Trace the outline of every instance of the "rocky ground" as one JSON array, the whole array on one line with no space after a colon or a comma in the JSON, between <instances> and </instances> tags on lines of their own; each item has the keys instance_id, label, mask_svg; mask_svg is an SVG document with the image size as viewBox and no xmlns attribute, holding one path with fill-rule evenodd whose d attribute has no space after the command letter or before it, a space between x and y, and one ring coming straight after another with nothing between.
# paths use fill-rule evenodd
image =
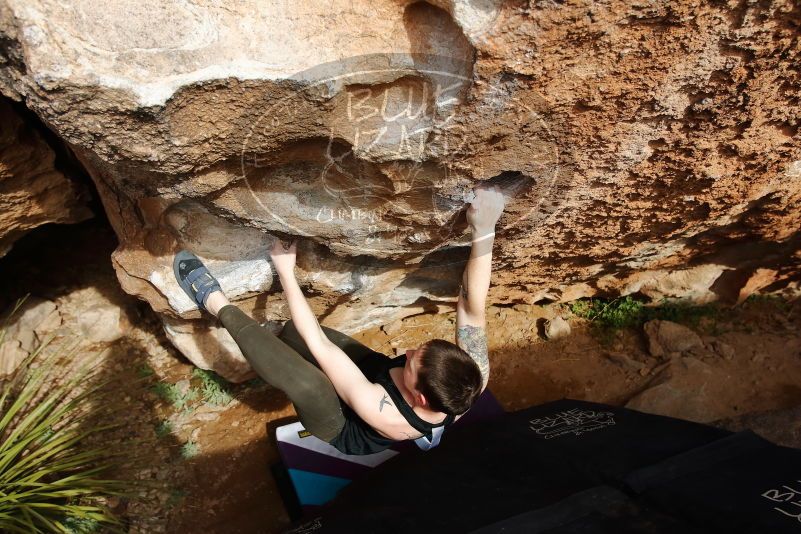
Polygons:
<instances>
[{"instance_id":1,"label":"rocky ground","mask_svg":"<svg viewBox=\"0 0 801 534\"><path fill-rule=\"evenodd\" d=\"M216 376L199 372L168 343L160 322L145 305L121 291L108 258L117 243L112 231L97 221L69 227L43 227L19 242L0 264L0 305L7 309L17 297L30 292L25 324L13 331L12 348L20 352L52 332L60 342L77 332L84 341L80 357L102 355L106 376L113 378L126 409L117 416L126 427L114 447L139 439L143 460L141 469L123 475L150 481L140 500L113 500L110 504L130 523L130 532L234 533L276 532L290 523L269 469L278 453L267 437L267 426L295 414L285 395L256 380L235 386L216 380ZM719 424L736 430L751 428L782 444L801 447L801 305L770 298L753 298L738 307L708 307L700 314L675 312L668 323L657 321L616 330L604 329L582 305L520 305L488 308L492 373L490 388L508 411L565 397L631 406L641 410ZM455 314L445 307L364 331L353 337L386 354L416 346L430 337L453 338Z\"/></svg>"}]
</instances>

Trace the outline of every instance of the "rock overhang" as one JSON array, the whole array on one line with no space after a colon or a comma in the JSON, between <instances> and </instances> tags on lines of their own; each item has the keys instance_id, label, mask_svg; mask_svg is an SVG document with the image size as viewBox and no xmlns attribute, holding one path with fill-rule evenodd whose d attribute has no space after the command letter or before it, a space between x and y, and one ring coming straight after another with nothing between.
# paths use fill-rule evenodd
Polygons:
<instances>
[{"instance_id":1,"label":"rock overhang","mask_svg":"<svg viewBox=\"0 0 801 534\"><path fill-rule=\"evenodd\" d=\"M746 281L758 262L779 262L797 234L799 190L792 163L801 160L797 131L782 99L763 85L778 76L787 99L798 89L782 59L767 52L791 38L780 20L793 15L778 4L761 15L724 6L633 6L620 2L583 11L577 6L446 0L431 2L260 3L238 9L210 3L106 5L104 13L97 5L12 0L0 12L14 14L2 24L9 61L0 68L5 93L22 99L69 142L94 179L122 245L113 257L122 286L174 320L200 317L170 286L170 256L179 247L198 247L216 268L232 266L226 286L252 312L281 317L285 309L264 310L264 291L277 303L263 249L274 236L305 238L299 272L316 308L330 324L346 330L417 310L421 301L446 302L467 250L461 213L473 184L482 179L513 189L498 235L493 300L509 303L628 292L716 299L724 274L737 271ZM736 248L746 238L772 242L760 259ZM791 270L768 268L778 279L791 280ZM279 118L266 112L284 102ZM209 327L196 320L194 334Z\"/></svg>"},{"instance_id":2,"label":"rock overhang","mask_svg":"<svg viewBox=\"0 0 801 534\"><path fill-rule=\"evenodd\" d=\"M498 13L498 2L494 0L466 1L452 0L432 3L456 14L461 27L442 11L429 4L406 1L378 3L365 0L320 2L251 2L228 5L208 1L166 3L159 0L146 0L133 4L119 0L100 3L81 0L67 3L50 0L7 0L24 52L26 65L34 81L46 88L66 79L71 84L118 89L131 93L138 108L164 106L179 88L201 82L232 78L240 80L281 80L318 81L307 77L318 65L337 62L365 54L403 54L430 53L459 58L455 45L470 47L468 37L476 39ZM409 29L417 23L424 25L427 36L440 31L435 40L423 41Z\"/></svg>"}]
</instances>

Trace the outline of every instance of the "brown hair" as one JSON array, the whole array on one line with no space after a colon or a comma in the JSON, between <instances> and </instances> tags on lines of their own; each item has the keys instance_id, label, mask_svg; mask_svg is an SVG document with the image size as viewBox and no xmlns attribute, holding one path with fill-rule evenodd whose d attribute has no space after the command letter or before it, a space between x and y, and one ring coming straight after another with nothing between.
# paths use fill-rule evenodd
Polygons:
<instances>
[{"instance_id":1,"label":"brown hair","mask_svg":"<svg viewBox=\"0 0 801 534\"><path fill-rule=\"evenodd\" d=\"M416 388L425 396L431 409L453 415L458 415L467 411L475 401L481 392L482 386L482 378L480 370L475 361L463 350L453 343L440 339L433 339L424 344L418 372Z\"/></svg>"}]
</instances>

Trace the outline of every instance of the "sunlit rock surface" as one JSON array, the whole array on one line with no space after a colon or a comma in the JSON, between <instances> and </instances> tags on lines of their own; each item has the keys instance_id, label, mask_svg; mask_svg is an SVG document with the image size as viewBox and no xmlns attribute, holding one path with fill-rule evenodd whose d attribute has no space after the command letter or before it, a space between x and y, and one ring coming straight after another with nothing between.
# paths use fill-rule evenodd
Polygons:
<instances>
[{"instance_id":1,"label":"sunlit rock surface","mask_svg":"<svg viewBox=\"0 0 801 534\"><path fill-rule=\"evenodd\" d=\"M220 3L114 2L57 2L53 0L2 0L0 4L1 92L23 102L72 147L93 178L121 243L113 258L122 286L168 318L168 330L193 339L177 344L187 356L230 377L240 377L247 367L230 342L202 342L200 336L225 337L191 305L170 278L172 254L184 247L207 259L230 296L260 320L287 318L288 312L274 284L266 252L274 236L301 238L298 275L323 323L349 333L453 300L469 248L462 211L476 182L487 179L505 188L509 203L497 230L491 300L500 304L636 293L656 299L674 297L735 302L752 289L797 291L801 256L801 183L799 6L789 0L753 5L733 1L707 5L654 2L496 2L489 0L284 2Z\"/></svg>"}]
</instances>

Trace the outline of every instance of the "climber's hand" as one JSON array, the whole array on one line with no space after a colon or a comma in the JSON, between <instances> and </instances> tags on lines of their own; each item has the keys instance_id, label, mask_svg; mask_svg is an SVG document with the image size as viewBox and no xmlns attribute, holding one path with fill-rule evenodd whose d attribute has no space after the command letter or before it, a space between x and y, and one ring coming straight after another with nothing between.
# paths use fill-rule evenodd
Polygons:
<instances>
[{"instance_id":1,"label":"climber's hand","mask_svg":"<svg viewBox=\"0 0 801 534\"><path fill-rule=\"evenodd\" d=\"M503 212L505 200L504 196L501 190L498 186L481 184L474 189L475 196L471 202L466 214L467 221L474 233L488 233L494 231L494 227Z\"/></svg>"},{"instance_id":2,"label":"climber's hand","mask_svg":"<svg viewBox=\"0 0 801 534\"><path fill-rule=\"evenodd\" d=\"M293 272L296 260L296 241L289 242L279 239L275 239L270 255L276 270L279 275L285 274L289 274Z\"/></svg>"}]
</instances>

